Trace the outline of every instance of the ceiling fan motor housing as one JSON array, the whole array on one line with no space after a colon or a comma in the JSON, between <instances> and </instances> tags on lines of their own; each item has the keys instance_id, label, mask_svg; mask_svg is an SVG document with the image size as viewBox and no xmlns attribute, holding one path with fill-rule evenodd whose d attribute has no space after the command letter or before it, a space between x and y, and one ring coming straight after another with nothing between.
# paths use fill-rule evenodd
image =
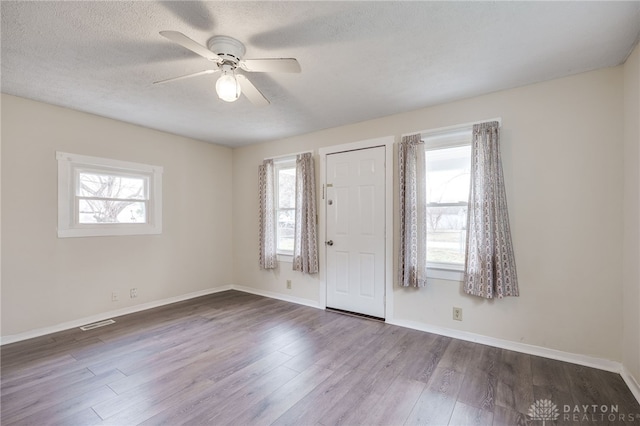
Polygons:
<instances>
[{"instance_id":1,"label":"ceiling fan motor housing","mask_svg":"<svg viewBox=\"0 0 640 426\"><path fill-rule=\"evenodd\" d=\"M246 51L245 46L239 41L231 37L219 35L213 37L208 40L207 45L208 49L215 53L222 58L224 62L230 62L237 66L239 62L243 57Z\"/></svg>"}]
</instances>

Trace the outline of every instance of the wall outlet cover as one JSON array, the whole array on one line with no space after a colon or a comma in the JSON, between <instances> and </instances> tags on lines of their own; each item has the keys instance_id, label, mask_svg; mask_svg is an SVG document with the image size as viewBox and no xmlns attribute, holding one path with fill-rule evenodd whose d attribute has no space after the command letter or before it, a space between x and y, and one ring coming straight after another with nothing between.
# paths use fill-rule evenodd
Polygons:
<instances>
[{"instance_id":1,"label":"wall outlet cover","mask_svg":"<svg viewBox=\"0 0 640 426\"><path fill-rule=\"evenodd\" d=\"M462 308L453 307L453 319L458 321L462 321Z\"/></svg>"}]
</instances>

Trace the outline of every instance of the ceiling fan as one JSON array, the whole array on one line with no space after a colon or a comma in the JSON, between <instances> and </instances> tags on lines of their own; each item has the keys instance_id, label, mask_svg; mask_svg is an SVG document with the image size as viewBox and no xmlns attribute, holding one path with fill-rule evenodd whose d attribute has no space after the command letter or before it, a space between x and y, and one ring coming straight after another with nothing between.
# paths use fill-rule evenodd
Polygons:
<instances>
[{"instance_id":1,"label":"ceiling fan","mask_svg":"<svg viewBox=\"0 0 640 426\"><path fill-rule=\"evenodd\" d=\"M264 96L247 78L244 74L237 73L237 67L247 72L279 72L298 73L302 70L297 60L293 58L242 59L246 51L244 44L230 36L215 36L209 39L206 47L198 43L178 31L161 31L160 35L215 63L218 68L211 69L154 82L153 84L161 84L199 76L221 72L222 74L216 83L216 92L223 101L232 102L238 99L241 93L245 95L250 102L257 106L269 105L269 101Z\"/></svg>"}]
</instances>

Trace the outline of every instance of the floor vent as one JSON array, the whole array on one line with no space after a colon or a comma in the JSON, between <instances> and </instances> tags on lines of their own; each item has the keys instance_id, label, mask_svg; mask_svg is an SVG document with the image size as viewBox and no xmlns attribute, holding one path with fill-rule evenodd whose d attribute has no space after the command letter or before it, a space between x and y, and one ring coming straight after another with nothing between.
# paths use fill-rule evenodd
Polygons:
<instances>
[{"instance_id":1,"label":"floor vent","mask_svg":"<svg viewBox=\"0 0 640 426\"><path fill-rule=\"evenodd\" d=\"M86 331L94 329L112 324L116 323L113 319L109 319L107 320L85 325L79 328L83 331Z\"/></svg>"},{"instance_id":2,"label":"floor vent","mask_svg":"<svg viewBox=\"0 0 640 426\"><path fill-rule=\"evenodd\" d=\"M385 319L383 318L373 316L354 312L339 309L326 307L327 312L328 311L346 315L362 318L381 322L385 322Z\"/></svg>"}]
</instances>

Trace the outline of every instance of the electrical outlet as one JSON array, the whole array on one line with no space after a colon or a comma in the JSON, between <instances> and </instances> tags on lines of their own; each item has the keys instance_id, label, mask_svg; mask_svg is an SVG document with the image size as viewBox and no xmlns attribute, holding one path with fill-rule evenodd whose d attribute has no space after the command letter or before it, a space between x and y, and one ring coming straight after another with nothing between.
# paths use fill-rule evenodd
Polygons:
<instances>
[{"instance_id":1,"label":"electrical outlet","mask_svg":"<svg viewBox=\"0 0 640 426\"><path fill-rule=\"evenodd\" d=\"M458 321L462 321L462 308L453 307L453 319Z\"/></svg>"},{"instance_id":2,"label":"electrical outlet","mask_svg":"<svg viewBox=\"0 0 640 426\"><path fill-rule=\"evenodd\" d=\"M292 284L291 280L286 280L286 287L287 289L291 289L292 288Z\"/></svg>"},{"instance_id":3,"label":"electrical outlet","mask_svg":"<svg viewBox=\"0 0 640 426\"><path fill-rule=\"evenodd\" d=\"M130 291L130 298L137 298L137 288L131 288Z\"/></svg>"},{"instance_id":4,"label":"electrical outlet","mask_svg":"<svg viewBox=\"0 0 640 426\"><path fill-rule=\"evenodd\" d=\"M113 291L112 294L112 299L111 297L112 302L118 301L119 299L119 295L117 291Z\"/></svg>"}]
</instances>

